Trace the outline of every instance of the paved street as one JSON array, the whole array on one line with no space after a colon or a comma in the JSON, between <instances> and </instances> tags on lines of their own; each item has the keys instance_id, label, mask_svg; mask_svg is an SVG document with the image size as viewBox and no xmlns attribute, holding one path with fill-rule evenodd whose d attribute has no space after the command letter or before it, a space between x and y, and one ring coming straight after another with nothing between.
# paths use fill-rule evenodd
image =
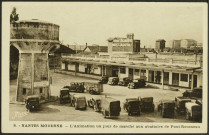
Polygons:
<instances>
[{"instance_id":1,"label":"paved street","mask_svg":"<svg viewBox=\"0 0 209 135\"><path fill-rule=\"evenodd\" d=\"M121 111L120 116L116 119L107 119L103 118L102 113L94 112L92 108L87 108L87 110L83 111L76 110L68 104L61 104L57 101L58 102L53 102L45 103L41 105L41 110L37 112L33 112L31 113L27 112L25 106L20 104L16 104L10 103L10 120L32 121L92 121L96 122L101 121L103 122L108 121L115 121L120 122L118 121L137 122L182 122L186 123L192 121L185 120L185 116L179 116L175 119L166 118L162 118L157 110L157 106L160 100L165 99L173 99L177 96L181 96L183 91L178 91L164 90L151 88L129 89L127 87L119 86L112 86L105 84L104 87L104 91L101 96L107 95L112 97L121 101ZM129 116L123 109L123 104L126 97L139 97L137 96L145 97L150 96L154 96L155 109L155 113L143 113L139 116ZM69 75L59 74L51 72L52 80L53 78L53 83L51 86L51 95L55 96L59 96L59 89L65 85L69 85L72 81L98 81L92 79L73 76ZM12 80L10 83L10 96L11 94L10 100L11 102L15 100L16 86L16 80ZM85 93L77 93L80 94L85 95L88 100L92 95Z\"/></svg>"}]
</instances>

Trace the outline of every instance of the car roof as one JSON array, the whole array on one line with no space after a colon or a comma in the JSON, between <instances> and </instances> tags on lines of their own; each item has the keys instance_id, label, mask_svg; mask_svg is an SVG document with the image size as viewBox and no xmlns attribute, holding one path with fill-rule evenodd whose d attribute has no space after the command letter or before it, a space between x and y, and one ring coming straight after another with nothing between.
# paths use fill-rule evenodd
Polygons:
<instances>
[{"instance_id":1,"label":"car roof","mask_svg":"<svg viewBox=\"0 0 209 135\"><path fill-rule=\"evenodd\" d=\"M26 99L35 98L40 98L40 96L38 95L29 95L31 96L27 96Z\"/></svg>"},{"instance_id":2,"label":"car roof","mask_svg":"<svg viewBox=\"0 0 209 135\"><path fill-rule=\"evenodd\" d=\"M85 99L85 96L81 95L72 95L77 98L84 97Z\"/></svg>"},{"instance_id":3,"label":"car roof","mask_svg":"<svg viewBox=\"0 0 209 135\"><path fill-rule=\"evenodd\" d=\"M138 100L138 98L126 98L126 100Z\"/></svg>"},{"instance_id":4,"label":"car roof","mask_svg":"<svg viewBox=\"0 0 209 135\"><path fill-rule=\"evenodd\" d=\"M174 103L176 101L172 100L161 100L161 103Z\"/></svg>"},{"instance_id":5,"label":"car roof","mask_svg":"<svg viewBox=\"0 0 209 135\"><path fill-rule=\"evenodd\" d=\"M60 91L69 90L68 88L61 88Z\"/></svg>"}]
</instances>

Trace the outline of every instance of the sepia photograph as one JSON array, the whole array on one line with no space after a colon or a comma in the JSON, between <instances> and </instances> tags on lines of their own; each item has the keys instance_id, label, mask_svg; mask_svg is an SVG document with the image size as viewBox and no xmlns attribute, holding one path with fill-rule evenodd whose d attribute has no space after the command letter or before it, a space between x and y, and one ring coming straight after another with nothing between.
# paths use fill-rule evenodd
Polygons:
<instances>
[{"instance_id":1,"label":"sepia photograph","mask_svg":"<svg viewBox=\"0 0 209 135\"><path fill-rule=\"evenodd\" d=\"M201 2L194 3L190 2L111 2L2 2L2 80L2 104L2 131L6 133L201 133L206 133L208 121L208 75L208 24L207 20L208 10L207 3Z\"/></svg>"}]
</instances>

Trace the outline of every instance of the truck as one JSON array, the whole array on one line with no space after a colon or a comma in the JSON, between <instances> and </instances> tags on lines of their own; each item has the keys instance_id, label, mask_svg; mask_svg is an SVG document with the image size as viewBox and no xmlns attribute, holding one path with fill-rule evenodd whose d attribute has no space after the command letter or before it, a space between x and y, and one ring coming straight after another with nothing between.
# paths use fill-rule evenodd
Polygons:
<instances>
[{"instance_id":1,"label":"truck","mask_svg":"<svg viewBox=\"0 0 209 135\"><path fill-rule=\"evenodd\" d=\"M89 107L94 109L95 112L101 112L101 97L94 97L90 98L87 102Z\"/></svg>"},{"instance_id":2,"label":"truck","mask_svg":"<svg viewBox=\"0 0 209 135\"><path fill-rule=\"evenodd\" d=\"M62 88L68 88L70 92L84 93L85 88L84 87L84 82L72 82L71 81L70 86L65 86Z\"/></svg>"},{"instance_id":3,"label":"truck","mask_svg":"<svg viewBox=\"0 0 209 135\"><path fill-rule=\"evenodd\" d=\"M185 114L186 110L185 107L185 103L193 101L189 98L187 97L175 97L175 111L179 114Z\"/></svg>"},{"instance_id":4,"label":"truck","mask_svg":"<svg viewBox=\"0 0 209 135\"><path fill-rule=\"evenodd\" d=\"M183 93L183 97L187 97L192 98L193 97L198 98L202 98L202 88L195 88L191 90L187 90Z\"/></svg>"},{"instance_id":5,"label":"truck","mask_svg":"<svg viewBox=\"0 0 209 135\"><path fill-rule=\"evenodd\" d=\"M84 86L86 91L87 92L93 95L97 95L101 94L102 91L103 93L103 84L100 82L84 82Z\"/></svg>"},{"instance_id":6,"label":"truck","mask_svg":"<svg viewBox=\"0 0 209 135\"><path fill-rule=\"evenodd\" d=\"M158 112L159 110L163 118L174 118L175 116L175 110L174 112L175 105L175 101L173 100L161 100L159 105L158 106Z\"/></svg>"},{"instance_id":7,"label":"truck","mask_svg":"<svg viewBox=\"0 0 209 135\"><path fill-rule=\"evenodd\" d=\"M72 94L73 95L70 95L71 102L71 106L75 107L75 110L79 110L78 109L82 110L86 110L87 106L86 100L85 96Z\"/></svg>"},{"instance_id":8,"label":"truck","mask_svg":"<svg viewBox=\"0 0 209 135\"><path fill-rule=\"evenodd\" d=\"M133 114L137 115L140 115L141 111L141 106L140 108L141 104L141 101L138 100L138 98L126 98L124 105L124 109L127 113L128 112L129 117L131 115L135 115Z\"/></svg>"},{"instance_id":9,"label":"truck","mask_svg":"<svg viewBox=\"0 0 209 135\"><path fill-rule=\"evenodd\" d=\"M141 111L144 112L154 112L154 108L155 108L153 100L153 97L144 97L142 98L140 97L138 98L141 102Z\"/></svg>"},{"instance_id":10,"label":"truck","mask_svg":"<svg viewBox=\"0 0 209 135\"><path fill-rule=\"evenodd\" d=\"M202 119L202 107L196 103L189 102L185 104L186 110L186 119L188 120L192 120L201 121Z\"/></svg>"},{"instance_id":11,"label":"truck","mask_svg":"<svg viewBox=\"0 0 209 135\"><path fill-rule=\"evenodd\" d=\"M111 97L103 97L101 100L101 111L104 117L105 118L110 117L108 118L116 117L120 115L121 108L120 105L120 101Z\"/></svg>"},{"instance_id":12,"label":"truck","mask_svg":"<svg viewBox=\"0 0 209 135\"><path fill-rule=\"evenodd\" d=\"M60 89L60 99L59 97L60 103L66 103L64 102L70 103L71 99L70 101L70 93L68 88L64 88Z\"/></svg>"}]
</instances>

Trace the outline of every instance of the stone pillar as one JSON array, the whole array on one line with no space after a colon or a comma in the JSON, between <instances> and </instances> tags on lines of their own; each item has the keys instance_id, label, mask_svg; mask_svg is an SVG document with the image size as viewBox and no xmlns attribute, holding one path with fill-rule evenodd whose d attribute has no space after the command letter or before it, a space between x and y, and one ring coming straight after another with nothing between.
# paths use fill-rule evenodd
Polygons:
<instances>
[{"instance_id":1,"label":"stone pillar","mask_svg":"<svg viewBox=\"0 0 209 135\"><path fill-rule=\"evenodd\" d=\"M162 88L163 90L164 88L164 71L163 69L161 73L162 75L161 76Z\"/></svg>"},{"instance_id":2,"label":"stone pillar","mask_svg":"<svg viewBox=\"0 0 209 135\"><path fill-rule=\"evenodd\" d=\"M193 72L191 75L191 89L193 89L193 82L194 84L193 80L194 76L193 78Z\"/></svg>"},{"instance_id":3,"label":"stone pillar","mask_svg":"<svg viewBox=\"0 0 209 135\"><path fill-rule=\"evenodd\" d=\"M172 73L173 72L169 71L169 85L172 85Z\"/></svg>"},{"instance_id":4,"label":"stone pillar","mask_svg":"<svg viewBox=\"0 0 209 135\"><path fill-rule=\"evenodd\" d=\"M149 79L149 71L150 70L146 69L146 79L147 83Z\"/></svg>"}]
</instances>

